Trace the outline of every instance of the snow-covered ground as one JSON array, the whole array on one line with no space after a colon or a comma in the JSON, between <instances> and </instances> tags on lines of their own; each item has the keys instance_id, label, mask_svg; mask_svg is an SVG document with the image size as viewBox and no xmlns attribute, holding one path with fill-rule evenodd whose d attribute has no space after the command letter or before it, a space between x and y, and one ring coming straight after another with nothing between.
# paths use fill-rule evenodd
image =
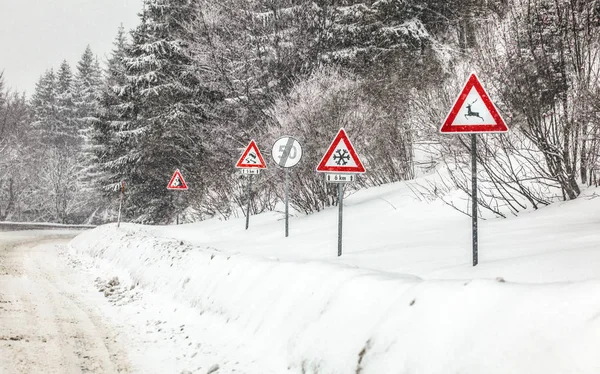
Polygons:
<instances>
[{"instance_id":1,"label":"snow-covered ground","mask_svg":"<svg viewBox=\"0 0 600 374\"><path fill-rule=\"evenodd\" d=\"M599 190L587 189L581 198L503 220L480 220L480 265L471 267L470 218L439 202L421 202L403 182L357 192L344 201L344 255L337 258L337 209L333 208L310 216L298 215L290 219L290 237L284 238L283 214L274 212L251 217L250 230L244 230L244 219L226 221L214 220L188 225L154 227L125 224L118 228L113 223L81 234L71 242L71 256L98 279L98 285L112 305L105 311L117 321L130 341L130 360L137 373L217 372L222 373L384 374L389 373L446 374L567 373L600 373L600 203ZM119 285L105 286L112 277L118 277Z\"/></svg>"},{"instance_id":2,"label":"snow-covered ground","mask_svg":"<svg viewBox=\"0 0 600 374\"><path fill-rule=\"evenodd\" d=\"M129 373L127 352L118 341L118 332L104 317L101 311L105 308L106 301L95 289L93 284L82 271L74 270L67 259L66 243L79 232L62 230L49 232L41 231L0 232L0 374L25 373Z\"/></svg>"}]
</instances>

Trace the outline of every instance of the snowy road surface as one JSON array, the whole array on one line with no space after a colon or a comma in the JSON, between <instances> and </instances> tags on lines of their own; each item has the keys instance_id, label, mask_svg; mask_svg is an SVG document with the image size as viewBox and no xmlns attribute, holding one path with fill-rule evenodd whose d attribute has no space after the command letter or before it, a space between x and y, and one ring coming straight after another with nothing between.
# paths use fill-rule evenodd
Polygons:
<instances>
[{"instance_id":1,"label":"snowy road surface","mask_svg":"<svg viewBox=\"0 0 600 374\"><path fill-rule=\"evenodd\" d=\"M99 312L84 296L86 289L91 293L93 285L82 282L79 273L68 266L62 253L69 238L76 234L34 231L16 233L4 232L0 234L0 373L6 374L19 373L110 373L129 372L127 358L123 349L114 339L115 332Z\"/></svg>"},{"instance_id":2,"label":"snowy road surface","mask_svg":"<svg viewBox=\"0 0 600 374\"><path fill-rule=\"evenodd\" d=\"M240 331L228 320L201 313L172 299L171 295L158 293L133 285L129 276L100 260L73 255L69 249L69 241L82 231L28 231L0 232L0 374L27 373L61 374L82 373L141 373L145 374L190 373L278 374L286 371L286 364L272 358L266 362L258 358L254 350L243 341L237 342Z\"/></svg>"}]
</instances>

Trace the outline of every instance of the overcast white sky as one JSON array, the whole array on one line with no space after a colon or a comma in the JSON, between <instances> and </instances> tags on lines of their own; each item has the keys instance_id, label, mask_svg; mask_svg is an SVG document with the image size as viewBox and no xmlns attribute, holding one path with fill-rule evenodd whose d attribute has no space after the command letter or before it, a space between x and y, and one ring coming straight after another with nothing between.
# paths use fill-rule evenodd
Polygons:
<instances>
[{"instance_id":1,"label":"overcast white sky","mask_svg":"<svg viewBox=\"0 0 600 374\"><path fill-rule=\"evenodd\" d=\"M122 22L127 31L133 28L139 23L137 14L141 9L142 0L0 0L0 71L4 70L5 83L11 88L27 92L28 96L32 94L37 80L44 71L52 67L58 68L63 59L67 60L73 69L88 44L103 63L112 49L112 45L119 26Z\"/></svg>"}]
</instances>

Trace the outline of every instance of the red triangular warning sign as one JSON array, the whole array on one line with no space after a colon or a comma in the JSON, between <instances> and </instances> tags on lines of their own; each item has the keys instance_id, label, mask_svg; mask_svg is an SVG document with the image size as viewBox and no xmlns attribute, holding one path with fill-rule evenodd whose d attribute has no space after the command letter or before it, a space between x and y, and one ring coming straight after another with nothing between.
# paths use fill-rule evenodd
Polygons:
<instances>
[{"instance_id":1,"label":"red triangular warning sign","mask_svg":"<svg viewBox=\"0 0 600 374\"><path fill-rule=\"evenodd\" d=\"M473 72L467 81L440 130L441 133L472 133L507 132L508 128L503 120L475 74Z\"/></svg>"},{"instance_id":2,"label":"red triangular warning sign","mask_svg":"<svg viewBox=\"0 0 600 374\"><path fill-rule=\"evenodd\" d=\"M255 168L264 169L266 168L266 164L254 140L251 140L249 144L238 161L235 166L237 168Z\"/></svg>"},{"instance_id":3,"label":"red triangular warning sign","mask_svg":"<svg viewBox=\"0 0 600 374\"><path fill-rule=\"evenodd\" d=\"M177 169L173 175L167 187L167 189L174 190L188 190L188 187L179 169Z\"/></svg>"},{"instance_id":4,"label":"red triangular warning sign","mask_svg":"<svg viewBox=\"0 0 600 374\"><path fill-rule=\"evenodd\" d=\"M344 129L341 128L334 139L318 166L316 170L320 172L364 173L365 169L360 160Z\"/></svg>"}]
</instances>

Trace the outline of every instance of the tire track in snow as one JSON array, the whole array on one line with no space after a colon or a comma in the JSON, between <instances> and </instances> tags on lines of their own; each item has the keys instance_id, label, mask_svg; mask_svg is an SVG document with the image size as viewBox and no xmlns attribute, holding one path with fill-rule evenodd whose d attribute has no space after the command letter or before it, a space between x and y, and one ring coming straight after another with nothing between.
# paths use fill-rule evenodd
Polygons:
<instances>
[{"instance_id":1,"label":"tire track in snow","mask_svg":"<svg viewBox=\"0 0 600 374\"><path fill-rule=\"evenodd\" d=\"M65 240L40 240L24 244L0 244L0 373L124 373L130 371L125 352L115 341L115 334L103 321L81 298L81 286L72 270L65 266L64 259L58 256L59 244L66 244Z\"/></svg>"}]
</instances>

